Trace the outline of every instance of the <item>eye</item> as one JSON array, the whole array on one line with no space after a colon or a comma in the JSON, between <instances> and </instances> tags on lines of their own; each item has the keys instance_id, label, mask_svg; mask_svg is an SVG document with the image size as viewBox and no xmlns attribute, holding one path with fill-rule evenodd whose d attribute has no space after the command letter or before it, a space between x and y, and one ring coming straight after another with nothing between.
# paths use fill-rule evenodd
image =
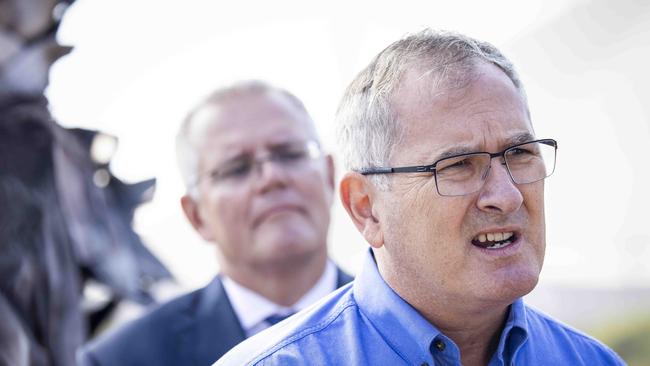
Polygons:
<instances>
[{"instance_id":1,"label":"eye","mask_svg":"<svg viewBox=\"0 0 650 366\"><path fill-rule=\"evenodd\" d=\"M514 148L508 152L511 155L520 155L529 154L533 154L533 152L525 148L521 147L516 147L518 148Z\"/></svg>"},{"instance_id":2,"label":"eye","mask_svg":"<svg viewBox=\"0 0 650 366\"><path fill-rule=\"evenodd\" d=\"M450 173L455 171L467 169L473 165L472 159L467 156L462 156L456 157L446 159L439 161L436 165L436 170L438 174L445 173Z\"/></svg>"},{"instance_id":3,"label":"eye","mask_svg":"<svg viewBox=\"0 0 650 366\"><path fill-rule=\"evenodd\" d=\"M466 166L470 163L468 159L463 159L463 160L456 162L446 168L460 168L464 166Z\"/></svg>"},{"instance_id":4,"label":"eye","mask_svg":"<svg viewBox=\"0 0 650 366\"><path fill-rule=\"evenodd\" d=\"M515 147L507 151L506 156L507 161L511 164L522 164L527 163L539 157L540 157L540 151L539 144L535 143L530 143L532 144L528 144Z\"/></svg>"},{"instance_id":5,"label":"eye","mask_svg":"<svg viewBox=\"0 0 650 366\"><path fill-rule=\"evenodd\" d=\"M273 159L279 161L293 161L301 159L306 156L305 149L294 148L292 149L285 149L273 152Z\"/></svg>"},{"instance_id":6,"label":"eye","mask_svg":"<svg viewBox=\"0 0 650 366\"><path fill-rule=\"evenodd\" d=\"M278 147L271 152L270 160L280 163L285 163L289 164L297 162L304 160L308 157L308 150L302 145L286 145Z\"/></svg>"},{"instance_id":7,"label":"eye","mask_svg":"<svg viewBox=\"0 0 650 366\"><path fill-rule=\"evenodd\" d=\"M486 154L468 154L441 160L436 166L436 173L439 181L466 181L474 179L481 176L481 175L489 165L490 157Z\"/></svg>"},{"instance_id":8,"label":"eye","mask_svg":"<svg viewBox=\"0 0 650 366\"><path fill-rule=\"evenodd\" d=\"M238 160L226 164L220 168L214 171L211 175L212 179L216 181L225 179L234 178L242 178L248 175L252 167L251 161L243 160Z\"/></svg>"}]
</instances>

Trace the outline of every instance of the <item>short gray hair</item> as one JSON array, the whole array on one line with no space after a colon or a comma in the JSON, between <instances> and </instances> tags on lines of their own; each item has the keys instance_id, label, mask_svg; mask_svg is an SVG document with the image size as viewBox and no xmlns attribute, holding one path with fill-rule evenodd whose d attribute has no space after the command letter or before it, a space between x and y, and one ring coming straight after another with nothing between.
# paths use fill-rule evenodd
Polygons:
<instances>
[{"instance_id":1,"label":"short gray hair","mask_svg":"<svg viewBox=\"0 0 650 366\"><path fill-rule=\"evenodd\" d=\"M497 65L510 79L526 102L526 96L523 86L511 62L494 45L456 33L426 29L394 42L379 53L367 67L361 71L348 87L340 103L336 117L338 143L345 167L350 170L383 166L389 163L391 155L403 132L392 107L392 100L406 71L413 68L436 78L437 86L441 84L459 86L466 85L474 75L477 63L487 63ZM385 175L372 175L372 179L379 188L386 189L388 182Z\"/></svg>"},{"instance_id":2,"label":"short gray hair","mask_svg":"<svg viewBox=\"0 0 650 366\"><path fill-rule=\"evenodd\" d=\"M194 190L195 182L199 173L199 154L196 147L190 138L194 118L197 112L207 106L212 105L224 104L232 101L259 95L268 95L276 93L288 99L293 104L305 112L308 118L310 118L302 101L285 89L279 88L259 80L247 80L237 82L231 85L215 90L190 110L184 119L178 132L176 138L176 153L181 175L187 190L191 194Z\"/></svg>"}]
</instances>

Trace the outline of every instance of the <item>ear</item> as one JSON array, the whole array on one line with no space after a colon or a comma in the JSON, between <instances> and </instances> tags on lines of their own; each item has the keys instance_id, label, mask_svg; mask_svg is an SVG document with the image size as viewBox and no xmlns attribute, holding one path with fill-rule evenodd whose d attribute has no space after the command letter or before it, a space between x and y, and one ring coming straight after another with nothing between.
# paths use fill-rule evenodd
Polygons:
<instances>
[{"instance_id":1,"label":"ear","mask_svg":"<svg viewBox=\"0 0 650 366\"><path fill-rule=\"evenodd\" d=\"M381 248L384 243L383 233L381 229L381 223L373 214L373 209L374 199L376 195L374 186L370 183L366 177L356 172L348 172L343 177L340 184L340 197L343 204L350 217L357 228L372 247L376 249Z\"/></svg>"},{"instance_id":2,"label":"ear","mask_svg":"<svg viewBox=\"0 0 650 366\"><path fill-rule=\"evenodd\" d=\"M192 197L189 194L185 194L181 199L181 205L184 213L187 218L192 226L203 239L207 241L213 241L213 234L206 225L201 215L201 214L198 202Z\"/></svg>"}]
</instances>

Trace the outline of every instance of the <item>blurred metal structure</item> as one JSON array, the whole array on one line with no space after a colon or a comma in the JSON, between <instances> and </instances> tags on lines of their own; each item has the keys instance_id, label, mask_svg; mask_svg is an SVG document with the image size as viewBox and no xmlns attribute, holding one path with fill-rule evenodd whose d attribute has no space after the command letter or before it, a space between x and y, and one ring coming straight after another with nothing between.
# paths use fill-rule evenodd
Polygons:
<instances>
[{"instance_id":1,"label":"blurred metal structure","mask_svg":"<svg viewBox=\"0 0 650 366\"><path fill-rule=\"evenodd\" d=\"M43 92L47 84L49 68L54 61L70 50L56 43L55 34L63 12L70 1L58 2L51 0L0 0L0 341L0 365L73 365L75 351L121 299L128 299L144 304L153 302L147 290L154 281L171 277L170 273L145 247L131 225L135 208L140 204L151 199L155 183L153 179L135 184L125 184L111 174L109 167L112 138L95 131L62 128L51 118ZM89 278L104 285L111 291L111 299L101 308L88 314L82 308L83 288Z\"/></svg>"}]
</instances>

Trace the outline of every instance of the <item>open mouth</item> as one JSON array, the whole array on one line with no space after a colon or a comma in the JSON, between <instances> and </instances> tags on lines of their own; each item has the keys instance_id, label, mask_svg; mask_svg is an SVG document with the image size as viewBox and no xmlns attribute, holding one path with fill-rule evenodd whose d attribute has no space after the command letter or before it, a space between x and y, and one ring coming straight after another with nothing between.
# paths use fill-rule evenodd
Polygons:
<instances>
[{"instance_id":1,"label":"open mouth","mask_svg":"<svg viewBox=\"0 0 650 366\"><path fill-rule=\"evenodd\" d=\"M472 239L472 244L478 247L488 249L500 249L506 247L510 245L517 240L517 235L513 232L494 232L492 233L484 233L478 235Z\"/></svg>"}]
</instances>

